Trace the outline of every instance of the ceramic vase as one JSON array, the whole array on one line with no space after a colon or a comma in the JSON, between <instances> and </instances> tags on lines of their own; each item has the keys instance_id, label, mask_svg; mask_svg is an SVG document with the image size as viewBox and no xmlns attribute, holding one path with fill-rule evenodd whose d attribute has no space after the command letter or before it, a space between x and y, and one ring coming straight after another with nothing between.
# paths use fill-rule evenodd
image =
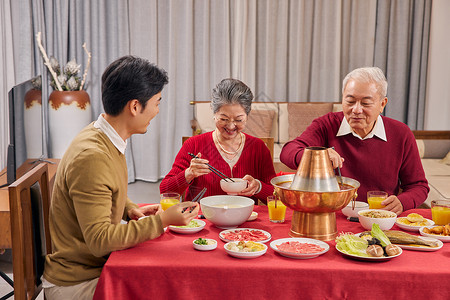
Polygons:
<instances>
[{"instance_id":1,"label":"ceramic vase","mask_svg":"<svg viewBox=\"0 0 450 300\"><path fill-rule=\"evenodd\" d=\"M51 158L62 158L62 157L75 136L86 126L91 122L91 108L89 95L86 91L83 90L79 91L54 91L50 94L49 101L49 126Z\"/></svg>"},{"instance_id":2,"label":"ceramic vase","mask_svg":"<svg viewBox=\"0 0 450 300\"><path fill-rule=\"evenodd\" d=\"M32 88L25 94L24 101L24 124L25 144L26 158L30 158L37 159L42 155L42 127L42 90Z\"/></svg>"}]
</instances>

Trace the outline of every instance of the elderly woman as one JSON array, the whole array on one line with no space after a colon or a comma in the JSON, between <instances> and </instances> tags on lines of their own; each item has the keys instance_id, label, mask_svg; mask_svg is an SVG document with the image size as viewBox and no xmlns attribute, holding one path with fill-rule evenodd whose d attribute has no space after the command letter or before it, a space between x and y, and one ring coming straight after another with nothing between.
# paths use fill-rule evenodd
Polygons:
<instances>
[{"instance_id":1,"label":"elderly woman","mask_svg":"<svg viewBox=\"0 0 450 300\"><path fill-rule=\"evenodd\" d=\"M187 191L185 200L190 200L196 196L204 186L208 189L204 196L225 194L220 187L220 177L211 171L207 165L208 163L226 175L231 178L242 178L248 181L248 185L239 195L252 197L254 200L259 199L265 203L268 196L273 194L273 187L270 182L275 173L270 153L263 141L242 132L245 128L247 119L250 112L253 95L249 87L239 80L233 79L224 79L213 89L211 106L214 116L216 130L189 138L183 145L176 157L171 170L162 181L160 187L161 192L171 191L181 193ZM199 158L192 158L188 153L196 154Z\"/></svg>"},{"instance_id":2,"label":"elderly woman","mask_svg":"<svg viewBox=\"0 0 450 300\"><path fill-rule=\"evenodd\" d=\"M387 93L387 81L382 71L375 67L354 69L343 79L342 98L343 112L330 113L316 119L312 123L301 135L294 140L287 143L283 148L279 159L290 168L296 169L300 162L305 147L314 146L320 146L329 147L328 151L334 167L342 167L342 175L359 181L361 185L358 191L358 201L366 201L367 191L380 190L387 192L390 196L382 202L386 209L399 214L404 210L411 209L418 206L426 200L429 190L413 133L404 123L380 115L388 102ZM330 149L333 145L336 151Z\"/></svg>"}]
</instances>

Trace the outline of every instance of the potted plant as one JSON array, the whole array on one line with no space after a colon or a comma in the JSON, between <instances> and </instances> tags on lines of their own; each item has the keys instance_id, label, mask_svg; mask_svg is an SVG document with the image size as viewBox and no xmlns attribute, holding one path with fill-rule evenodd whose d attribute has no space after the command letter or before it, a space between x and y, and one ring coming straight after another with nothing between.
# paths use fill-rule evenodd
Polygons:
<instances>
[{"instance_id":1,"label":"potted plant","mask_svg":"<svg viewBox=\"0 0 450 300\"><path fill-rule=\"evenodd\" d=\"M75 58L71 60L62 68L57 59L52 56L48 58L47 54L42 44L40 31L36 36L37 43L44 60L44 63L47 67L51 75L51 86L53 90L49 97L49 110L48 114L49 118L50 147L51 157L56 158L61 158L75 136L80 130L91 122L91 107L88 93L84 89L85 83L90 64L91 54L87 49L85 42L82 46L88 57L87 66L81 79L79 75L82 65L78 65Z\"/></svg>"}]
</instances>

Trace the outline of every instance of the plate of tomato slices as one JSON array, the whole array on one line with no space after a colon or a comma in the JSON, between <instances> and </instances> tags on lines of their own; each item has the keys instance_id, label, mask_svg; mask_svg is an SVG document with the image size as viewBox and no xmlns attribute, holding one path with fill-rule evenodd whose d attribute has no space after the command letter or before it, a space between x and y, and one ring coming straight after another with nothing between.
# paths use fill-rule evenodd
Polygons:
<instances>
[{"instance_id":1,"label":"plate of tomato slices","mask_svg":"<svg viewBox=\"0 0 450 300\"><path fill-rule=\"evenodd\" d=\"M330 248L328 244L322 241L314 239L306 238L284 238L275 240L270 243L270 247L276 252L283 256L290 258L299 259L308 259L317 257L327 252Z\"/></svg>"},{"instance_id":2,"label":"plate of tomato slices","mask_svg":"<svg viewBox=\"0 0 450 300\"><path fill-rule=\"evenodd\" d=\"M219 234L220 239L225 242L245 241L249 241L265 243L271 239L271 234L268 232L260 229L248 228L241 228L237 229L230 229L222 231Z\"/></svg>"}]
</instances>

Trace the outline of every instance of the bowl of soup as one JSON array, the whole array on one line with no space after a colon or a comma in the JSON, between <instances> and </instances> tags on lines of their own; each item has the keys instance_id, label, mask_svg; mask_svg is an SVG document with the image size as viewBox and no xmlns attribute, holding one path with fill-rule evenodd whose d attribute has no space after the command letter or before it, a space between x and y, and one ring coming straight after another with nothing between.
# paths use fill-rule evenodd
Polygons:
<instances>
[{"instance_id":1,"label":"bowl of soup","mask_svg":"<svg viewBox=\"0 0 450 300\"><path fill-rule=\"evenodd\" d=\"M242 196L226 195L219 195L215 196L209 196L201 199L200 202L201 211L205 218L220 228L234 228L244 223L250 216L253 210L254 204L254 200L250 198Z\"/></svg>"}]
</instances>

